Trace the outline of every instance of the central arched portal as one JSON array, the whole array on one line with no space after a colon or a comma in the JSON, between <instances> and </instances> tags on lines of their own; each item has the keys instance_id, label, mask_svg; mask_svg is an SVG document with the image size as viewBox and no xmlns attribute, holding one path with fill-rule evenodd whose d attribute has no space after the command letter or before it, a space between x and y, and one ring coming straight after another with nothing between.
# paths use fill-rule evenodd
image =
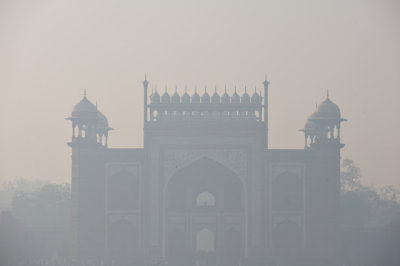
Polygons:
<instances>
[{"instance_id":1,"label":"central arched portal","mask_svg":"<svg viewBox=\"0 0 400 266\"><path fill-rule=\"evenodd\" d=\"M238 265L244 253L245 207L245 188L240 178L231 170L225 166L209 158L201 158L178 171L167 184L165 209L166 219L166 239L165 244L166 258L170 265L229 265L233 266Z\"/></svg>"}]
</instances>

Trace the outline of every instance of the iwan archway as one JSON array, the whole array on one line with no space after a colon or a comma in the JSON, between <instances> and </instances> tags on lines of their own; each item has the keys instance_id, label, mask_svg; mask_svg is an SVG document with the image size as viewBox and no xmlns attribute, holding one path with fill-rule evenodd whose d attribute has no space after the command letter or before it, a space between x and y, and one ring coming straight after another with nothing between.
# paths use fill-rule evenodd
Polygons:
<instances>
[{"instance_id":1,"label":"iwan archway","mask_svg":"<svg viewBox=\"0 0 400 266\"><path fill-rule=\"evenodd\" d=\"M233 266L239 263L244 254L245 242L245 188L240 178L232 170L210 158L203 157L178 171L170 180L167 185L165 206L166 224L165 246L166 258L170 265L228 265Z\"/></svg>"}]
</instances>

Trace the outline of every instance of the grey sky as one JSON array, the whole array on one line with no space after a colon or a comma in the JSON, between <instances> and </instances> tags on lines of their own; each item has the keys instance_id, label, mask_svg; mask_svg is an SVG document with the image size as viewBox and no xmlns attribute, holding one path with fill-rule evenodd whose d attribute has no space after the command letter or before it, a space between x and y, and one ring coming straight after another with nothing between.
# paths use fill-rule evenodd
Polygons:
<instances>
[{"instance_id":1,"label":"grey sky","mask_svg":"<svg viewBox=\"0 0 400 266\"><path fill-rule=\"evenodd\" d=\"M242 93L246 84L250 92L256 85L259 91L266 72L270 81L270 148L302 148L304 144L303 135L298 130L315 108L315 103L325 99L326 89L330 90L331 99L340 106L343 116L349 119L342 127L342 140L346 145L341 156L354 159L361 168L364 182L368 184L400 186L400 180L397 169L400 147L400 91L400 4L396 1L205 1L14 1L0 1L0 145L0 180L9 180L14 178L45 179L61 182L70 180L70 149L66 144L71 134L70 122L64 120L82 97L85 86L92 102L98 101L100 110L107 116L111 126L115 128L110 137L110 147L142 147L143 92L141 83L147 71L151 89L156 84L162 93L167 84L171 93L176 84L180 91L187 84L191 90L196 84L202 94L205 85L211 90L216 85L221 92L225 84L231 92L235 84Z\"/></svg>"}]
</instances>

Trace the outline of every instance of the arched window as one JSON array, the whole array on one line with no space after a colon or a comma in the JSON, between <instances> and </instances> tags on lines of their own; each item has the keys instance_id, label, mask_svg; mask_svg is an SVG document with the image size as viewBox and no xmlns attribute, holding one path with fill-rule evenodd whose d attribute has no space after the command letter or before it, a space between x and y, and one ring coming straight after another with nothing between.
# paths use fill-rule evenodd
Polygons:
<instances>
[{"instance_id":1,"label":"arched window","mask_svg":"<svg viewBox=\"0 0 400 266\"><path fill-rule=\"evenodd\" d=\"M196 239L196 251L201 252L214 252L215 250L215 237L214 232L213 232L210 230L205 228L197 232Z\"/></svg>"},{"instance_id":2,"label":"arched window","mask_svg":"<svg viewBox=\"0 0 400 266\"><path fill-rule=\"evenodd\" d=\"M196 199L196 206L202 207L211 206L215 206L215 199L214 195L209 192L206 191L199 194Z\"/></svg>"}]
</instances>

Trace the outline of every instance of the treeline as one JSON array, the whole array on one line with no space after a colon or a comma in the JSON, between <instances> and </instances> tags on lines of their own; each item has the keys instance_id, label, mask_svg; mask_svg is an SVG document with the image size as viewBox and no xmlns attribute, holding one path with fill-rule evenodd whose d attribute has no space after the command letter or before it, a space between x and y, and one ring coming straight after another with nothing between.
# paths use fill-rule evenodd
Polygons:
<instances>
[{"instance_id":1,"label":"treeline","mask_svg":"<svg viewBox=\"0 0 400 266\"><path fill-rule=\"evenodd\" d=\"M68 258L70 230L71 189L70 184L55 184L44 181L30 181L22 179L1 184L0 192L0 206L1 210L0 231L0 265L15 265L14 262L23 260L30 261L36 261ZM400 261L400 254L397 249L400 245L400 191L391 186L379 188L364 185L361 181L360 170L352 160L344 159L341 166L341 225L342 243L339 252L339 258L341 265L391 265L390 262Z\"/></svg>"},{"instance_id":2,"label":"treeline","mask_svg":"<svg viewBox=\"0 0 400 266\"><path fill-rule=\"evenodd\" d=\"M48 265L41 262L45 261L68 258L69 246L71 191L70 184L54 184L42 181L38 181L16 180L11 182L4 183L0 192L0 198L3 204L0 218L0 265Z\"/></svg>"},{"instance_id":3,"label":"treeline","mask_svg":"<svg viewBox=\"0 0 400 266\"><path fill-rule=\"evenodd\" d=\"M363 185L361 181L361 176L359 167L350 159L343 159L341 167L341 223L342 227L359 228L384 228L400 221L400 191L392 186L388 186L379 188Z\"/></svg>"},{"instance_id":4,"label":"treeline","mask_svg":"<svg viewBox=\"0 0 400 266\"><path fill-rule=\"evenodd\" d=\"M400 191L391 186L377 188L370 186L362 185L360 170L351 159L346 159L342 161L341 182L341 243L339 253L340 261L341 265L361 265L365 266L390 265L398 265L400 258L399 248L400 246Z\"/></svg>"}]
</instances>

